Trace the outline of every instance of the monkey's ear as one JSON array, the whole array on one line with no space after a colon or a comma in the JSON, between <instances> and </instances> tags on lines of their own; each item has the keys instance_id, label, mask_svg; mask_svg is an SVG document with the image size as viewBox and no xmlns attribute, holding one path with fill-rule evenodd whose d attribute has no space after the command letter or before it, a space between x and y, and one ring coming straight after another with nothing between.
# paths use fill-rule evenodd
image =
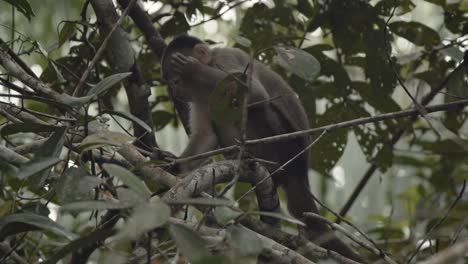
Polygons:
<instances>
[{"instance_id":1,"label":"monkey's ear","mask_svg":"<svg viewBox=\"0 0 468 264\"><path fill-rule=\"evenodd\" d=\"M211 51L209 47L209 46L204 43L199 43L193 47L193 56L202 63L204 64L208 64L211 60Z\"/></svg>"}]
</instances>

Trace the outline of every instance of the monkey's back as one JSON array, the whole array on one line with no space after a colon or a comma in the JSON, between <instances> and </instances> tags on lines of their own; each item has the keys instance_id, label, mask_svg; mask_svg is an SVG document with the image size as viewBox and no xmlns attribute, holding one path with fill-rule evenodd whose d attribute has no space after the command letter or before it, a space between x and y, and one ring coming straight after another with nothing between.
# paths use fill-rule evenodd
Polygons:
<instances>
[{"instance_id":1,"label":"monkey's back","mask_svg":"<svg viewBox=\"0 0 468 264\"><path fill-rule=\"evenodd\" d=\"M259 81L268 94L270 101L260 105L249 109L248 116L247 135L249 139L254 139L268 137L303 130L308 129L309 125L306 113L297 95L284 79L278 74L257 60L254 60L253 74ZM309 137L305 137L258 145L248 149L251 153L260 158L276 162L280 165L288 161L305 148L309 142ZM251 57L243 51L239 49L227 48L214 48L213 53L215 66L221 69L232 69L232 71L244 72L246 68L251 62ZM307 179L307 167L308 156L306 152L295 160L281 173L273 177L277 182L283 185L284 181L291 180L291 177L298 178Z\"/></svg>"}]
</instances>

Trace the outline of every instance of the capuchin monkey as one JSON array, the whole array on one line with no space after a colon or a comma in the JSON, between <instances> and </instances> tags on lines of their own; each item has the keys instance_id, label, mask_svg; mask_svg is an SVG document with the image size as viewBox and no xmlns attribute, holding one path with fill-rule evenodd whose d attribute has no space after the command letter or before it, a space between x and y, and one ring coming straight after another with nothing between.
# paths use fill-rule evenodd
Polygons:
<instances>
[{"instance_id":1,"label":"capuchin monkey","mask_svg":"<svg viewBox=\"0 0 468 264\"><path fill-rule=\"evenodd\" d=\"M168 82L174 96L190 103L190 125L191 133L188 145L180 157L184 158L212 150L237 144L241 137L239 122L219 125L214 122L210 110L208 98L217 85L231 73L246 73L249 87L248 104L253 106L248 108L248 117L246 131L247 139L257 139L297 131L309 129L309 123L304 109L298 97L287 83L276 73L241 50L233 48L212 48L197 38L185 35L181 35L175 38L166 48L162 60L162 68L163 76ZM304 212L319 213L309 187L308 176L308 153L306 152L286 166L282 172L272 175L275 184L284 188L287 196L289 212L295 217L304 221L307 226L307 236L312 240L325 236L330 239L323 243L323 247L337 252L356 261L362 262L364 260L333 234L326 224L319 220L303 217ZM307 147L310 143L310 137L303 137L265 144L251 146L246 150L255 157L275 162L279 166L288 161ZM189 171L200 165L200 161L181 164L181 171ZM225 84L225 89L235 89L237 84L233 81Z\"/></svg>"}]
</instances>

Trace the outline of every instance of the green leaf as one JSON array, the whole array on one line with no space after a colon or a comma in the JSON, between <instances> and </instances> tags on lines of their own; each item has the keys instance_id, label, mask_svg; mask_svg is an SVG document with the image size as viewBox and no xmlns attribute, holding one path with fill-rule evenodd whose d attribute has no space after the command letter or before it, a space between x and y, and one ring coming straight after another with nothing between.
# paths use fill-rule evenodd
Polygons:
<instances>
[{"instance_id":1,"label":"green leaf","mask_svg":"<svg viewBox=\"0 0 468 264\"><path fill-rule=\"evenodd\" d=\"M4 126L1 130L1 136L4 137L14 134L19 133L26 133L30 132L31 133L50 132L54 132L64 128L63 127L50 125L31 123L26 122L26 123L9 124Z\"/></svg>"},{"instance_id":2,"label":"green leaf","mask_svg":"<svg viewBox=\"0 0 468 264\"><path fill-rule=\"evenodd\" d=\"M228 75L222 80L219 82L208 98L208 102L212 116L214 122L219 125L237 123L235 122L240 122L242 115L242 103L247 92L246 79L246 75L241 72L235 72Z\"/></svg>"},{"instance_id":3,"label":"green leaf","mask_svg":"<svg viewBox=\"0 0 468 264\"><path fill-rule=\"evenodd\" d=\"M182 225L175 224L171 224L169 228L170 233L175 242L177 246L179 251L185 256L186 256L189 261L194 262L200 261L205 258L209 256L206 246L206 242L195 232L188 228Z\"/></svg>"},{"instance_id":4,"label":"green leaf","mask_svg":"<svg viewBox=\"0 0 468 264\"><path fill-rule=\"evenodd\" d=\"M52 256L42 263L45 264L53 264L57 263L61 259L72 253L77 251L82 248L90 245L95 243L99 241L103 241L107 238L111 236L115 233L114 229L97 229L91 233L75 240L67 244L54 252Z\"/></svg>"},{"instance_id":5,"label":"green leaf","mask_svg":"<svg viewBox=\"0 0 468 264\"><path fill-rule=\"evenodd\" d=\"M149 133L153 133L152 129L143 121L137 117L128 112L123 112L110 110L106 110L102 112L102 114L106 114L115 115L122 117L133 122L137 124L144 129Z\"/></svg>"},{"instance_id":6,"label":"green leaf","mask_svg":"<svg viewBox=\"0 0 468 264\"><path fill-rule=\"evenodd\" d=\"M9 215L0 219L0 241L4 241L5 237L15 234L29 231L36 230L47 231L66 238L70 240L77 238L76 235L66 230L61 226L49 218L44 216L39 215L30 213L19 213Z\"/></svg>"},{"instance_id":7,"label":"green leaf","mask_svg":"<svg viewBox=\"0 0 468 264\"><path fill-rule=\"evenodd\" d=\"M61 204L65 204L73 202L80 201L92 200L94 196L94 188L106 180L93 176L88 176L88 173L83 169L79 167L72 167L65 170L65 171L58 181L56 188L56 192L59 200Z\"/></svg>"},{"instance_id":8,"label":"green leaf","mask_svg":"<svg viewBox=\"0 0 468 264\"><path fill-rule=\"evenodd\" d=\"M14 6L17 10L25 15L28 20L30 20L35 14L31 6L27 0L3 0L6 2Z\"/></svg>"},{"instance_id":9,"label":"green leaf","mask_svg":"<svg viewBox=\"0 0 468 264\"><path fill-rule=\"evenodd\" d=\"M199 197L197 198L192 198L180 199L172 201L167 201L168 204L173 205L192 205L211 206L233 206L236 204L232 201L227 199L217 198L211 198Z\"/></svg>"},{"instance_id":10,"label":"green leaf","mask_svg":"<svg viewBox=\"0 0 468 264\"><path fill-rule=\"evenodd\" d=\"M219 206L214 209L214 215L218 223L222 225L226 225L227 224L231 221L237 218L242 215L243 215L243 212L237 211L225 206Z\"/></svg>"},{"instance_id":11,"label":"green leaf","mask_svg":"<svg viewBox=\"0 0 468 264\"><path fill-rule=\"evenodd\" d=\"M61 159L56 157L38 157L38 158L31 161L20 166L20 170L17 176L19 179L23 180L28 178L35 174L47 169L53 166L61 161Z\"/></svg>"},{"instance_id":12,"label":"green leaf","mask_svg":"<svg viewBox=\"0 0 468 264\"><path fill-rule=\"evenodd\" d=\"M134 211L123 226L117 235L115 239L136 239L145 233L153 229L161 226L165 224L169 218L171 213L171 209L165 203L161 202L157 202L155 203L147 203L134 209Z\"/></svg>"},{"instance_id":13,"label":"green leaf","mask_svg":"<svg viewBox=\"0 0 468 264\"><path fill-rule=\"evenodd\" d=\"M122 209L129 208L135 206L135 204L123 202L105 201L100 201L93 200L89 201L83 201L75 202L64 205L60 208L60 211L84 211L101 210L105 210Z\"/></svg>"},{"instance_id":14,"label":"green leaf","mask_svg":"<svg viewBox=\"0 0 468 264\"><path fill-rule=\"evenodd\" d=\"M171 113L166 111L161 110L157 110L152 113L152 117L155 129L155 131L158 131L162 129L168 124L170 123L173 118L174 120L174 114Z\"/></svg>"},{"instance_id":15,"label":"green leaf","mask_svg":"<svg viewBox=\"0 0 468 264\"><path fill-rule=\"evenodd\" d=\"M66 126L59 129L50 137L47 140L34 154L34 158L29 162L22 165L20 169L26 168L30 168L38 166L38 164L44 164L44 159L51 159L50 163L55 159L60 160L59 157L63 147L65 138L66 130ZM30 186L42 186L43 182L49 176L49 171L45 169L45 170L38 174L34 177L29 179Z\"/></svg>"},{"instance_id":16,"label":"green leaf","mask_svg":"<svg viewBox=\"0 0 468 264\"><path fill-rule=\"evenodd\" d=\"M341 129L324 135L312 148L310 158L312 168L325 175L327 175L342 155L346 147L348 136L348 129ZM326 110L324 114L317 117L317 127L327 125L347 120L347 107L342 104L335 104Z\"/></svg>"},{"instance_id":17,"label":"green leaf","mask_svg":"<svg viewBox=\"0 0 468 264\"><path fill-rule=\"evenodd\" d=\"M116 177L122 181L127 186L138 194L142 196L142 198L148 199L150 198L152 194L150 190L147 187L142 180L141 180L135 175L130 171L120 166L113 164L104 164L103 167L110 175Z\"/></svg>"},{"instance_id":18,"label":"green leaf","mask_svg":"<svg viewBox=\"0 0 468 264\"><path fill-rule=\"evenodd\" d=\"M246 47L250 47L252 44L252 42L247 38L240 35L235 35L233 38L235 42L241 45L242 46Z\"/></svg>"},{"instance_id":19,"label":"green leaf","mask_svg":"<svg viewBox=\"0 0 468 264\"><path fill-rule=\"evenodd\" d=\"M468 71L468 67L463 63L462 63L453 71L450 78L448 79L447 84L447 90L450 95L453 95L457 97L466 98L468 97L468 87L466 84L466 79L465 81ZM450 99L451 96L446 97ZM456 99L451 99L454 100L458 100Z\"/></svg>"},{"instance_id":20,"label":"green leaf","mask_svg":"<svg viewBox=\"0 0 468 264\"><path fill-rule=\"evenodd\" d=\"M187 21L184 14L180 12L176 11L173 15L171 19L170 19L162 25L160 31L161 35L165 38L169 36L174 36L179 34L184 33L190 30L190 26Z\"/></svg>"},{"instance_id":21,"label":"green leaf","mask_svg":"<svg viewBox=\"0 0 468 264\"><path fill-rule=\"evenodd\" d=\"M72 37L75 32L75 22L66 21L63 26L60 32L59 33L59 41L58 43L60 48L70 37Z\"/></svg>"},{"instance_id":22,"label":"green leaf","mask_svg":"<svg viewBox=\"0 0 468 264\"><path fill-rule=\"evenodd\" d=\"M433 46L438 45L441 41L439 34L434 30L421 23L412 21L411 22L397 21L389 24L390 29L396 34L419 46Z\"/></svg>"},{"instance_id":23,"label":"green leaf","mask_svg":"<svg viewBox=\"0 0 468 264\"><path fill-rule=\"evenodd\" d=\"M126 143L128 143L132 142L135 138L123 133L110 131L106 130L102 130L88 136L84 139L83 140L80 145L80 148L82 152L87 148L97 145L103 145L120 146Z\"/></svg>"},{"instance_id":24,"label":"green leaf","mask_svg":"<svg viewBox=\"0 0 468 264\"><path fill-rule=\"evenodd\" d=\"M230 245L234 252L235 256L239 257L250 256L256 256L262 252L263 248L262 241L258 238L254 232L243 227L238 226L234 225L230 225L226 230L226 242Z\"/></svg>"},{"instance_id":25,"label":"green leaf","mask_svg":"<svg viewBox=\"0 0 468 264\"><path fill-rule=\"evenodd\" d=\"M114 85L126 78L132 74L131 72L127 72L123 73L120 73L109 76L104 79L97 84L89 90L86 96L86 97L90 97L92 98L104 92L109 89Z\"/></svg>"},{"instance_id":26,"label":"green leaf","mask_svg":"<svg viewBox=\"0 0 468 264\"><path fill-rule=\"evenodd\" d=\"M318 60L314 56L307 52L303 50L295 48L289 47L285 47L275 46L274 48L278 55L278 61L279 65L286 69L291 71L294 74L307 81L313 81L317 77L320 72L320 64Z\"/></svg>"},{"instance_id":27,"label":"green leaf","mask_svg":"<svg viewBox=\"0 0 468 264\"><path fill-rule=\"evenodd\" d=\"M88 103L90 101L97 96L105 92L119 82L125 78L131 75L131 72L127 72L123 73L119 73L107 77L91 88L88 92L86 96L80 97L76 97L63 93L61 96L62 102L72 107L78 107Z\"/></svg>"}]
</instances>

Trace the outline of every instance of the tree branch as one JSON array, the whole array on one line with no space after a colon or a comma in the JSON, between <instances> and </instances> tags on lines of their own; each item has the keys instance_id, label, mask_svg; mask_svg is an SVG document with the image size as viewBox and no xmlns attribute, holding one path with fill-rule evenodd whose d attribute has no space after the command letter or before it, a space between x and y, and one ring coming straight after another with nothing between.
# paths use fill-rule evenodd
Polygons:
<instances>
[{"instance_id":1,"label":"tree branch","mask_svg":"<svg viewBox=\"0 0 468 264\"><path fill-rule=\"evenodd\" d=\"M165 47L167 46L164 40L159 33L154 27L152 23L151 19L148 15L139 5L135 5L131 10L129 14L132 19L137 26L143 34L147 42L149 47L155 55L156 54L161 60ZM187 133L190 134L189 119L189 107L187 103L183 101L176 99L172 94L171 89L167 89L171 97L175 107L181 119L183 125ZM129 0L118 0L118 3L124 7L124 8L128 7Z\"/></svg>"},{"instance_id":2,"label":"tree branch","mask_svg":"<svg viewBox=\"0 0 468 264\"><path fill-rule=\"evenodd\" d=\"M150 93L149 87L147 86L140 69L136 61L134 52L128 39L127 33L123 29L119 27L120 24L129 12L136 0L132 0L129 5L123 12L119 18L112 0L92 0L91 3L96 14L99 28L101 34L106 36L97 53L88 67L87 71L91 70L93 65L99 58L99 56L106 48L107 52L107 59L117 72L122 72L131 71L132 75L127 79L123 81L129 104L130 112L137 117L145 122L153 131L150 133L133 121L133 128L135 137L139 139L136 143L137 146L150 151L157 146L154 133L154 129L150 106L148 100ZM86 80L85 72L81 79ZM80 91L75 90L76 94Z\"/></svg>"},{"instance_id":3,"label":"tree branch","mask_svg":"<svg viewBox=\"0 0 468 264\"><path fill-rule=\"evenodd\" d=\"M250 145L270 143L290 139L302 137L312 134L320 133L324 131L331 132L339 129L352 127L365 124L380 122L387 120L401 118L418 116L421 113L416 109L411 109L378 115L371 117L365 117L342 122L311 129L305 130L274 136L252 140L247 140L244 144ZM239 146L233 145L233 146L222 148L196 155L181 159L177 159L175 163L181 163L204 158L219 154L231 153L237 150ZM426 107L426 111L429 113L453 110L458 108L468 106L468 99L441 104Z\"/></svg>"},{"instance_id":4,"label":"tree branch","mask_svg":"<svg viewBox=\"0 0 468 264\"><path fill-rule=\"evenodd\" d=\"M348 199L345 204L342 208L339 213L340 216L345 216L373 174L378 168L376 164L372 164L366 171ZM421 99L421 105L425 106L430 103L433 99L447 84L457 70L453 70L435 89L433 89L426 95ZM393 147L400 139L403 135L407 128L403 126L403 128L396 132L388 144ZM457 67L466 67L468 60L465 58L461 64ZM417 114L411 118L413 122L417 119ZM340 223L340 218L335 222ZM428 111L427 106L424 110Z\"/></svg>"}]
</instances>

